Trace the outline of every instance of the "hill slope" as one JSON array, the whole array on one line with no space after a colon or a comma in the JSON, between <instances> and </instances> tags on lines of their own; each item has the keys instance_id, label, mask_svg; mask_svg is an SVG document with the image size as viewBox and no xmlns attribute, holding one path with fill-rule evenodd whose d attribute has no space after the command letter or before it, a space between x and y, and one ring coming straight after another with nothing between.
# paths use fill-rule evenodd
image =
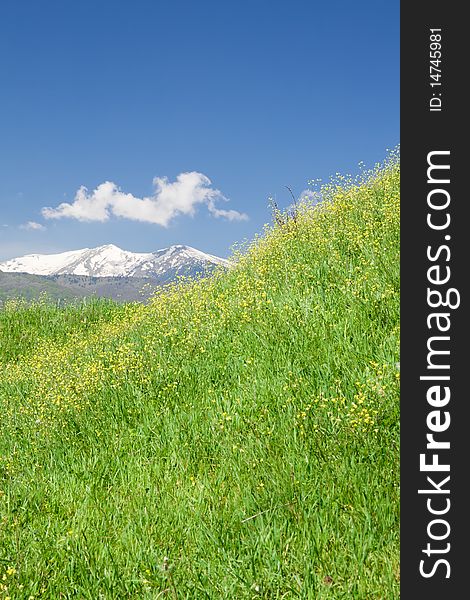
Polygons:
<instances>
[{"instance_id":1,"label":"hill slope","mask_svg":"<svg viewBox=\"0 0 470 600\"><path fill-rule=\"evenodd\" d=\"M0 542L0 576L4 595L21 598L41 593L48 597L121 598L317 598L399 598L399 399L399 166L393 159L360 184L340 182L323 189L324 202L316 207L300 206L294 218L278 214L276 226L267 230L238 260L236 267L200 282L172 287L158 293L150 305L120 305L95 301L61 310L40 303L32 307L10 302L0 314L2 432L0 436L0 519L4 528Z\"/></svg>"},{"instance_id":2,"label":"hill slope","mask_svg":"<svg viewBox=\"0 0 470 600\"><path fill-rule=\"evenodd\" d=\"M94 277L70 275L57 275L43 276L21 273L0 272L0 306L7 300L19 298L29 301L38 299L45 294L51 301L70 302L89 297L98 297L109 298L120 302L141 301L148 300L158 286L168 282L151 279L136 277Z\"/></svg>"}]
</instances>

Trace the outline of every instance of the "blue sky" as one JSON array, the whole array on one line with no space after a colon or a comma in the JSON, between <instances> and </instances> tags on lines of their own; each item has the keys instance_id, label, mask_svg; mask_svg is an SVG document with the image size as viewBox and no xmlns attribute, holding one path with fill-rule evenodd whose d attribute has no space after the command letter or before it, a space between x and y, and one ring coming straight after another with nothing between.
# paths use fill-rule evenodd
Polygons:
<instances>
[{"instance_id":1,"label":"blue sky","mask_svg":"<svg viewBox=\"0 0 470 600\"><path fill-rule=\"evenodd\" d=\"M359 160L370 166L384 159L387 149L399 144L399 1L393 0L316 2L312 0L271 1L87 0L4 0L0 7L0 260L35 252L57 252L112 243L131 251L151 251L173 244L187 244L216 255L227 256L233 243L252 238L271 217L267 199L273 195L282 208L292 202L286 185L299 195L313 178L326 180L336 172L356 172Z\"/></svg>"}]
</instances>

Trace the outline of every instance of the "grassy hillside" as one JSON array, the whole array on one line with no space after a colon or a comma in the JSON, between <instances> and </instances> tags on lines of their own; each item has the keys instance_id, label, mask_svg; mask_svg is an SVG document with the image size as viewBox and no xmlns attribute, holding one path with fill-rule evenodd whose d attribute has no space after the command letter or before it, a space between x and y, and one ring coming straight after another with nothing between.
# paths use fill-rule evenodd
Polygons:
<instances>
[{"instance_id":1,"label":"grassy hillside","mask_svg":"<svg viewBox=\"0 0 470 600\"><path fill-rule=\"evenodd\" d=\"M0 272L0 309L7 300L19 298L23 298L28 301L38 299L42 295L46 295L51 301L68 302L85 297L84 291L74 286L64 286L48 277L22 273Z\"/></svg>"},{"instance_id":2,"label":"grassy hillside","mask_svg":"<svg viewBox=\"0 0 470 600\"><path fill-rule=\"evenodd\" d=\"M53 275L45 276L22 273L0 272L0 307L8 300L17 299L36 300L45 295L53 302L69 303L82 298L99 297L110 298L120 302L141 301L147 301L157 287L166 284L167 280L135 277L97 277L70 275ZM171 271L167 276L169 280L176 275Z\"/></svg>"},{"instance_id":3,"label":"grassy hillside","mask_svg":"<svg viewBox=\"0 0 470 600\"><path fill-rule=\"evenodd\" d=\"M359 183L341 180L323 189L324 202L316 207L301 204L294 217L276 214L276 223L239 256L237 266L203 281L167 287L148 306L97 301L59 309L43 304L8 303L0 313L1 374L0 393L0 598L270 599L394 599L399 597L399 251L399 165L394 157Z\"/></svg>"}]
</instances>

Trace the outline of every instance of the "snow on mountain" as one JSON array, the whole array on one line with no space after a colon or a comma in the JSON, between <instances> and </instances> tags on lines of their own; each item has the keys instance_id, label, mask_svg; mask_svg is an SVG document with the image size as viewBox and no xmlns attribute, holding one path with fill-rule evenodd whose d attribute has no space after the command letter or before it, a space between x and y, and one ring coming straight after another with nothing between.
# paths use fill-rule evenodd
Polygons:
<instances>
[{"instance_id":1,"label":"snow on mountain","mask_svg":"<svg viewBox=\"0 0 470 600\"><path fill-rule=\"evenodd\" d=\"M200 251L189 246L177 245L150 253L135 253L123 250L114 245L110 244L91 249L87 248L79 250L47 255L39 254L32 254L9 260L0 263L0 271L7 272L26 273L38 275L60 275L64 274L89 276L94 277L135 277L160 278L166 275L173 277L182 274L201 272L216 265L228 265L229 261Z\"/></svg>"}]
</instances>

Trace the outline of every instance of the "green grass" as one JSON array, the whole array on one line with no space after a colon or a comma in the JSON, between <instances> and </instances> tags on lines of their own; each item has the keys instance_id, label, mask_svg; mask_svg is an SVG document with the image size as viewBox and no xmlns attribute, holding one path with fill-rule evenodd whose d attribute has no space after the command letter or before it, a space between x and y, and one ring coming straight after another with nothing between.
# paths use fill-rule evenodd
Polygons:
<instances>
[{"instance_id":1,"label":"green grass","mask_svg":"<svg viewBox=\"0 0 470 600\"><path fill-rule=\"evenodd\" d=\"M59 308L44 303L7 303L0 313L0 406L2 417L0 444L0 598L167 599L394 599L399 597L399 341L399 165L394 157L359 183L340 181L323 190L327 200L315 208L302 203L293 219L284 215L240 255L236 266L206 280L167 287L149 306L98 301Z\"/></svg>"}]
</instances>

